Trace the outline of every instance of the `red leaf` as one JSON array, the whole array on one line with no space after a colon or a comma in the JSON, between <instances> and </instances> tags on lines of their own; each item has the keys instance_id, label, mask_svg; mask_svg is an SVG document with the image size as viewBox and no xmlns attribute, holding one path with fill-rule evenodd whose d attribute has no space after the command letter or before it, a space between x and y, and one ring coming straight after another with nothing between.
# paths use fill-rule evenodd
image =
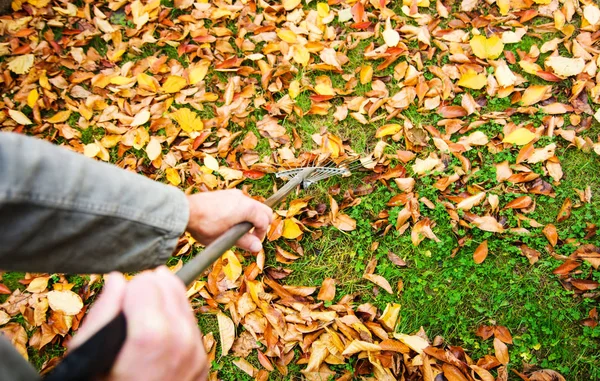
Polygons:
<instances>
[{"instance_id":1,"label":"red leaf","mask_svg":"<svg viewBox=\"0 0 600 381\"><path fill-rule=\"evenodd\" d=\"M256 180L263 178L265 175L265 173L263 172L258 171L254 170L245 170L247 171L243 171L243 173L244 177Z\"/></svg>"},{"instance_id":2,"label":"red leaf","mask_svg":"<svg viewBox=\"0 0 600 381\"><path fill-rule=\"evenodd\" d=\"M10 289L5 285L1 283L0 284L0 294L3 294L8 295L12 293Z\"/></svg>"}]
</instances>

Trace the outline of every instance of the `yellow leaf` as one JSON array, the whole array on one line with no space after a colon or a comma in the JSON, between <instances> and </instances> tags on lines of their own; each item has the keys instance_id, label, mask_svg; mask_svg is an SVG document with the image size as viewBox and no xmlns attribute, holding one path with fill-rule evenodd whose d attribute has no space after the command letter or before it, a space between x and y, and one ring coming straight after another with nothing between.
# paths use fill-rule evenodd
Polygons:
<instances>
[{"instance_id":1,"label":"yellow leaf","mask_svg":"<svg viewBox=\"0 0 600 381\"><path fill-rule=\"evenodd\" d=\"M288 29L280 29L277 31L277 35L281 40L291 44L293 44L297 42L297 35L292 31Z\"/></svg>"},{"instance_id":2,"label":"yellow leaf","mask_svg":"<svg viewBox=\"0 0 600 381\"><path fill-rule=\"evenodd\" d=\"M83 152L86 157L93 158L97 156L100 151L100 147L95 143L91 143L84 146L84 152Z\"/></svg>"},{"instance_id":3,"label":"yellow leaf","mask_svg":"<svg viewBox=\"0 0 600 381\"><path fill-rule=\"evenodd\" d=\"M470 41L470 45L474 54L479 58L484 59L496 59L501 55L503 51L504 45L500 37L496 36L489 37L489 39L482 35L473 36L473 37Z\"/></svg>"},{"instance_id":4,"label":"yellow leaf","mask_svg":"<svg viewBox=\"0 0 600 381\"><path fill-rule=\"evenodd\" d=\"M139 87L145 90L156 92L158 91L157 83L155 79L151 76L144 73L139 73L136 78Z\"/></svg>"},{"instance_id":5,"label":"yellow leaf","mask_svg":"<svg viewBox=\"0 0 600 381\"><path fill-rule=\"evenodd\" d=\"M329 76L320 76L316 78L316 84L314 88L315 92L320 95L329 96L334 96L335 92L332 86L332 82Z\"/></svg>"},{"instance_id":6,"label":"yellow leaf","mask_svg":"<svg viewBox=\"0 0 600 381\"><path fill-rule=\"evenodd\" d=\"M298 80L295 80L290 83L288 91L291 98L294 99L299 95L300 91L300 84Z\"/></svg>"},{"instance_id":7,"label":"yellow leaf","mask_svg":"<svg viewBox=\"0 0 600 381\"><path fill-rule=\"evenodd\" d=\"M143 125L149 121L151 114L148 110L144 109L139 112L135 115L134 119L131 124L132 127L135 127Z\"/></svg>"},{"instance_id":8,"label":"yellow leaf","mask_svg":"<svg viewBox=\"0 0 600 381\"><path fill-rule=\"evenodd\" d=\"M144 128L142 127L138 127L134 132L134 137L133 146L134 148L139 150L143 148L149 141L149 135L148 131Z\"/></svg>"},{"instance_id":9,"label":"yellow leaf","mask_svg":"<svg viewBox=\"0 0 600 381\"><path fill-rule=\"evenodd\" d=\"M526 128L518 128L510 133L503 139L503 143L508 143L521 146L530 143L537 136Z\"/></svg>"},{"instance_id":10,"label":"yellow leaf","mask_svg":"<svg viewBox=\"0 0 600 381\"><path fill-rule=\"evenodd\" d=\"M510 9L510 0L496 0L496 4L497 4L499 8L500 14L504 16L507 15Z\"/></svg>"},{"instance_id":11,"label":"yellow leaf","mask_svg":"<svg viewBox=\"0 0 600 381\"><path fill-rule=\"evenodd\" d=\"M189 71L189 77L190 85L195 85L204 79L206 76L211 63L208 59L203 59Z\"/></svg>"},{"instance_id":12,"label":"yellow leaf","mask_svg":"<svg viewBox=\"0 0 600 381\"><path fill-rule=\"evenodd\" d=\"M22 125L28 125L32 124L32 121L25 115L21 112L16 110L9 109L8 112L10 117L16 122Z\"/></svg>"},{"instance_id":13,"label":"yellow leaf","mask_svg":"<svg viewBox=\"0 0 600 381\"><path fill-rule=\"evenodd\" d=\"M173 118L185 132L198 131L202 130L204 126L202 120L198 117L196 113L189 109L184 107L179 109L175 112L171 113L171 118Z\"/></svg>"},{"instance_id":14,"label":"yellow leaf","mask_svg":"<svg viewBox=\"0 0 600 381\"><path fill-rule=\"evenodd\" d=\"M50 0L27 0L28 3L38 8L42 8L47 6L50 2Z\"/></svg>"},{"instance_id":15,"label":"yellow leaf","mask_svg":"<svg viewBox=\"0 0 600 381\"><path fill-rule=\"evenodd\" d=\"M307 66L310 59L310 54L307 48L299 45L294 47L294 50L293 59L296 63L300 64L305 67Z\"/></svg>"},{"instance_id":16,"label":"yellow leaf","mask_svg":"<svg viewBox=\"0 0 600 381\"><path fill-rule=\"evenodd\" d=\"M417 2L417 6L420 7L429 7L430 5L430 1L428 0L418 0ZM413 0L403 0L403 5L406 6L411 6L413 2Z\"/></svg>"},{"instance_id":17,"label":"yellow leaf","mask_svg":"<svg viewBox=\"0 0 600 381\"><path fill-rule=\"evenodd\" d=\"M170 75L162 86L162 91L166 93L176 93L183 89L183 88L187 86L187 81L183 78L179 76L174 75Z\"/></svg>"},{"instance_id":18,"label":"yellow leaf","mask_svg":"<svg viewBox=\"0 0 600 381\"><path fill-rule=\"evenodd\" d=\"M49 82L46 74L46 70L42 70L39 79L39 83L41 87L47 90L51 90L51 86Z\"/></svg>"},{"instance_id":19,"label":"yellow leaf","mask_svg":"<svg viewBox=\"0 0 600 381\"><path fill-rule=\"evenodd\" d=\"M83 303L81 297L77 294L69 290L63 291L50 291L47 295L48 300L50 308L55 311L62 312L66 315L71 316L76 315L80 312L83 307Z\"/></svg>"},{"instance_id":20,"label":"yellow leaf","mask_svg":"<svg viewBox=\"0 0 600 381\"><path fill-rule=\"evenodd\" d=\"M456 85L463 87L478 90L482 88L487 84L487 79L484 73L478 74L473 70L469 69L466 73L462 75Z\"/></svg>"},{"instance_id":21,"label":"yellow leaf","mask_svg":"<svg viewBox=\"0 0 600 381\"><path fill-rule=\"evenodd\" d=\"M547 5L551 3L551 0L534 0L534 3L543 5Z\"/></svg>"},{"instance_id":22,"label":"yellow leaf","mask_svg":"<svg viewBox=\"0 0 600 381\"><path fill-rule=\"evenodd\" d=\"M377 344L372 343L365 341L357 340L355 339L346 347L342 354L342 355L346 356L350 356L357 353L362 352L376 352L381 351L381 346Z\"/></svg>"},{"instance_id":23,"label":"yellow leaf","mask_svg":"<svg viewBox=\"0 0 600 381\"><path fill-rule=\"evenodd\" d=\"M428 347L429 343L424 339L419 336L415 335L408 335L400 333L394 333L394 337L399 340L418 353L422 354L424 349Z\"/></svg>"},{"instance_id":24,"label":"yellow leaf","mask_svg":"<svg viewBox=\"0 0 600 381\"><path fill-rule=\"evenodd\" d=\"M360 74L360 83L362 84L366 84L371 82L373 74L373 70L372 66L368 65L364 65L361 69Z\"/></svg>"},{"instance_id":25,"label":"yellow leaf","mask_svg":"<svg viewBox=\"0 0 600 381\"><path fill-rule=\"evenodd\" d=\"M26 54L24 55L20 55L13 59L8 63L8 67L10 71L14 72L16 74L25 74L29 72L34 63L34 54Z\"/></svg>"},{"instance_id":26,"label":"yellow leaf","mask_svg":"<svg viewBox=\"0 0 600 381\"><path fill-rule=\"evenodd\" d=\"M543 69L540 66L535 63L529 61L521 60L520 62L519 60L519 65L523 70L524 71L529 74L535 75L540 71Z\"/></svg>"},{"instance_id":27,"label":"yellow leaf","mask_svg":"<svg viewBox=\"0 0 600 381\"><path fill-rule=\"evenodd\" d=\"M318 17L324 18L328 16L329 12L330 9L328 4L326 3L318 3L317 6Z\"/></svg>"},{"instance_id":28,"label":"yellow leaf","mask_svg":"<svg viewBox=\"0 0 600 381\"><path fill-rule=\"evenodd\" d=\"M209 154L205 154L204 160L203 161L205 166L213 171L219 171L219 166L218 162L214 157Z\"/></svg>"},{"instance_id":29,"label":"yellow leaf","mask_svg":"<svg viewBox=\"0 0 600 381\"><path fill-rule=\"evenodd\" d=\"M45 120L49 123L53 123L54 124L58 123L62 123L68 120L71 114L71 110L65 110L57 113L50 118Z\"/></svg>"},{"instance_id":30,"label":"yellow leaf","mask_svg":"<svg viewBox=\"0 0 600 381\"><path fill-rule=\"evenodd\" d=\"M388 303L384 311L379 319L389 330L394 331L399 316L401 305L396 303Z\"/></svg>"},{"instance_id":31,"label":"yellow leaf","mask_svg":"<svg viewBox=\"0 0 600 381\"><path fill-rule=\"evenodd\" d=\"M38 277L32 280L29 284L27 288L27 291L33 293L40 293L44 291L47 287L49 279L49 278L50 277L47 276L43 277Z\"/></svg>"},{"instance_id":32,"label":"yellow leaf","mask_svg":"<svg viewBox=\"0 0 600 381\"><path fill-rule=\"evenodd\" d=\"M242 273L242 267L236 255L229 249L222 257L223 260L227 260L227 264L223 268L224 273L228 280L235 282L239 278Z\"/></svg>"},{"instance_id":33,"label":"yellow leaf","mask_svg":"<svg viewBox=\"0 0 600 381\"><path fill-rule=\"evenodd\" d=\"M283 237L287 239L295 239L301 235L302 235L302 231L293 219L285 219L284 222L284 226L282 234Z\"/></svg>"},{"instance_id":34,"label":"yellow leaf","mask_svg":"<svg viewBox=\"0 0 600 381\"><path fill-rule=\"evenodd\" d=\"M126 85L132 83L137 79L133 78L130 78L122 76L115 76L110 79L110 83L114 85Z\"/></svg>"},{"instance_id":35,"label":"yellow leaf","mask_svg":"<svg viewBox=\"0 0 600 381\"><path fill-rule=\"evenodd\" d=\"M28 95L27 100L27 105L31 108L33 108L39 98L39 94L37 90L38 89L32 89Z\"/></svg>"},{"instance_id":36,"label":"yellow leaf","mask_svg":"<svg viewBox=\"0 0 600 381\"><path fill-rule=\"evenodd\" d=\"M153 161L159 157L162 151L162 148L160 143L157 138L153 136L153 137L150 138L150 141L146 147L146 152L148 157L150 161Z\"/></svg>"},{"instance_id":37,"label":"yellow leaf","mask_svg":"<svg viewBox=\"0 0 600 381\"><path fill-rule=\"evenodd\" d=\"M220 311L217 314L218 325L221 345L221 356L226 356L231 348L234 342L235 338L235 326L232 320Z\"/></svg>"},{"instance_id":38,"label":"yellow leaf","mask_svg":"<svg viewBox=\"0 0 600 381\"><path fill-rule=\"evenodd\" d=\"M521 98L521 102L523 106L530 106L544 99L546 95L553 86L533 85L527 88L523 94Z\"/></svg>"},{"instance_id":39,"label":"yellow leaf","mask_svg":"<svg viewBox=\"0 0 600 381\"><path fill-rule=\"evenodd\" d=\"M403 127L399 124L387 124L378 128L376 132L376 138L380 138L389 135L393 135L401 131Z\"/></svg>"},{"instance_id":40,"label":"yellow leaf","mask_svg":"<svg viewBox=\"0 0 600 381\"><path fill-rule=\"evenodd\" d=\"M290 11L297 7L301 2L301 0L283 0L282 4L284 8L286 11Z\"/></svg>"},{"instance_id":41,"label":"yellow leaf","mask_svg":"<svg viewBox=\"0 0 600 381\"><path fill-rule=\"evenodd\" d=\"M181 183L181 179L177 170L173 168L169 168L165 171L166 173L166 177L169 182L175 186L177 186Z\"/></svg>"}]
</instances>

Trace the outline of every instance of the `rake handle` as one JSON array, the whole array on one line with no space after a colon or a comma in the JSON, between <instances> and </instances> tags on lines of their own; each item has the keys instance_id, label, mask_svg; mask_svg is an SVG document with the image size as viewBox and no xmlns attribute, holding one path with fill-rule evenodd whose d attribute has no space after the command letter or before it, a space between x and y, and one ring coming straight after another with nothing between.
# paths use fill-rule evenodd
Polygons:
<instances>
[{"instance_id":1,"label":"rake handle","mask_svg":"<svg viewBox=\"0 0 600 381\"><path fill-rule=\"evenodd\" d=\"M112 367L127 337L127 321L124 313L120 312L117 316L99 330L85 342L67 355L44 379L44 381L88 381L108 373ZM224 252L230 249L241 237L252 229L253 225L249 222L242 222L232 227L209 245L205 249L201 254L197 255L184 265L176 274L187 286L194 282L212 263L222 256ZM303 181L315 169L307 168L300 173L265 201L266 206L273 207L283 199Z\"/></svg>"}]
</instances>

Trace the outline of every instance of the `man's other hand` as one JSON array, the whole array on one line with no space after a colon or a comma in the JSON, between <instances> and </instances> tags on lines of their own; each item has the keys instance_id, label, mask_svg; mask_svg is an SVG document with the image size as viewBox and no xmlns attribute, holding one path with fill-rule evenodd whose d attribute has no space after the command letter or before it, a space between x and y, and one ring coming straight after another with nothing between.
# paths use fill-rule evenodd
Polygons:
<instances>
[{"instance_id":1,"label":"man's other hand","mask_svg":"<svg viewBox=\"0 0 600 381\"><path fill-rule=\"evenodd\" d=\"M196 240L205 245L209 244L234 225L246 221L254 224L254 230L240 238L236 244L239 248L256 253L262 249L262 241L267 232L273 217L271 208L245 195L239 189L228 190L200 193L188 196L190 208L190 215L187 230Z\"/></svg>"},{"instance_id":2,"label":"man's other hand","mask_svg":"<svg viewBox=\"0 0 600 381\"><path fill-rule=\"evenodd\" d=\"M82 326L69 345L71 349L81 344L112 319L122 310L127 318L127 338L108 377L103 381L129 381L133 380L156 381L162 380L205 381L209 367L198 325L187 299L185 287L181 281L165 267L161 267L154 271L141 273L128 282L118 273L110 273L101 294L86 317Z\"/></svg>"}]
</instances>

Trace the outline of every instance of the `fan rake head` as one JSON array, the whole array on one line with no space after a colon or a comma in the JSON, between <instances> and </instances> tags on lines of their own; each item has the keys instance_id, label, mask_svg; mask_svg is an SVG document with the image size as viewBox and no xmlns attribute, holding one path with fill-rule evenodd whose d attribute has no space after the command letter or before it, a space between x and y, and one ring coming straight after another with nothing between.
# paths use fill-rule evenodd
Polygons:
<instances>
[{"instance_id":1,"label":"fan rake head","mask_svg":"<svg viewBox=\"0 0 600 381\"><path fill-rule=\"evenodd\" d=\"M314 170L303 179L302 187L305 189L316 182L320 181L333 176L347 176L351 174L350 170L348 168L340 167L334 167L324 166L322 167L306 167L300 168L281 171L275 174L277 178L289 179L293 178L308 168L313 168Z\"/></svg>"}]
</instances>

